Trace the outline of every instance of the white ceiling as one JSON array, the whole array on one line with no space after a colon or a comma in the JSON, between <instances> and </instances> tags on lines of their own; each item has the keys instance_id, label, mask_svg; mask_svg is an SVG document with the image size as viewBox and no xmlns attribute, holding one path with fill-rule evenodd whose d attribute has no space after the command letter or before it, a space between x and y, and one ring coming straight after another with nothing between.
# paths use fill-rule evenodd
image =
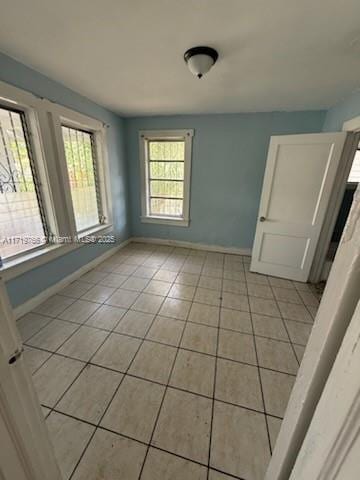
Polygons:
<instances>
[{"instance_id":1,"label":"white ceiling","mask_svg":"<svg viewBox=\"0 0 360 480\"><path fill-rule=\"evenodd\" d=\"M52 0L2 0L0 20L0 50L95 101L116 112L126 115L238 112L317 109L329 107L360 86L360 0ZM200 80L191 75L183 61L183 54L186 49L200 44L215 47L221 56L211 72Z\"/></svg>"}]
</instances>

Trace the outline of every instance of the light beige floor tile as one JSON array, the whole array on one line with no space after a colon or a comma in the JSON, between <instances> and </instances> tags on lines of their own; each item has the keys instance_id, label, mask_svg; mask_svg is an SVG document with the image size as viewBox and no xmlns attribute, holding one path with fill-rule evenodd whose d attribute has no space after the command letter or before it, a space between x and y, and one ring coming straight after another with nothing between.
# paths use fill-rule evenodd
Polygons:
<instances>
[{"instance_id":1,"label":"light beige floor tile","mask_svg":"<svg viewBox=\"0 0 360 480\"><path fill-rule=\"evenodd\" d=\"M259 274L247 271L246 271L245 275L246 277L246 281L249 283L253 283L263 285L269 285L268 277L264 275Z\"/></svg>"},{"instance_id":2,"label":"light beige floor tile","mask_svg":"<svg viewBox=\"0 0 360 480\"><path fill-rule=\"evenodd\" d=\"M107 305L101 305L98 309L94 314L92 314L86 322L86 325L107 330L112 330L118 323L124 315L126 313L126 309L118 307Z\"/></svg>"},{"instance_id":3,"label":"light beige floor tile","mask_svg":"<svg viewBox=\"0 0 360 480\"><path fill-rule=\"evenodd\" d=\"M142 293L135 302L132 307L133 310L144 312L144 313L157 314L164 300L164 297L150 294Z\"/></svg>"},{"instance_id":4,"label":"light beige floor tile","mask_svg":"<svg viewBox=\"0 0 360 480\"><path fill-rule=\"evenodd\" d=\"M262 384L266 413L280 417L284 416L288 402L296 377L281 373L263 369L260 369L260 372Z\"/></svg>"},{"instance_id":5,"label":"light beige floor tile","mask_svg":"<svg viewBox=\"0 0 360 480\"><path fill-rule=\"evenodd\" d=\"M84 363L79 361L70 359L56 355L54 355L46 361L33 376L34 385L41 403L52 408L84 367Z\"/></svg>"},{"instance_id":6,"label":"light beige floor tile","mask_svg":"<svg viewBox=\"0 0 360 480\"><path fill-rule=\"evenodd\" d=\"M112 333L100 348L92 359L92 363L102 366L123 372L127 372L126 371L134 357L141 343L141 340L123 335Z\"/></svg>"},{"instance_id":7,"label":"light beige floor tile","mask_svg":"<svg viewBox=\"0 0 360 480\"><path fill-rule=\"evenodd\" d=\"M208 480L234 480L234 477L231 477L225 474L219 472L212 469L209 470L209 475Z\"/></svg>"},{"instance_id":8,"label":"light beige floor tile","mask_svg":"<svg viewBox=\"0 0 360 480\"><path fill-rule=\"evenodd\" d=\"M123 376L122 374L92 365L87 365L76 380L57 405L56 409L62 412L86 421L97 424L102 416Z\"/></svg>"},{"instance_id":9,"label":"light beige floor tile","mask_svg":"<svg viewBox=\"0 0 360 480\"><path fill-rule=\"evenodd\" d=\"M147 447L139 442L125 438L113 433L98 429L91 441L79 465L76 470L72 480L113 480L117 479L136 480L138 479L145 456Z\"/></svg>"},{"instance_id":10,"label":"light beige floor tile","mask_svg":"<svg viewBox=\"0 0 360 480\"><path fill-rule=\"evenodd\" d=\"M245 273L241 271L234 271L224 270L224 274L223 275L224 279L240 282L242 282L244 283L246 279L245 277Z\"/></svg>"},{"instance_id":11,"label":"light beige floor tile","mask_svg":"<svg viewBox=\"0 0 360 480\"><path fill-rule=\"evenodd\" d=\"M222 299L222 307L232 309L244 311L249 311L249 304L248 297L245 295L229 293L227 292L223 292Z\"/></svg>"},{"instance_id":12,"label":"light beige floor tile","mask_svg":"<svg viewBox=\"0 0 360 480\"><path fill-rule=\"evenodd\" d=\"M62 346L57 353L87 362L93 355L103 342L108 335L108 332L101 330L85 326L81 326Z\"/></svg>"},{"instance_id":13,"label":"light beige floor tile","mask_svg":"<svg viewBox=\"0 0 360 480\"><path fill-rule=\"evenodd\" d=\"M202 288L211 289L220 291L222 287L222 279L220 278L209 277L204 275L201 275L199 281L198 286Z\"/></svg>"},{"instance_id":14,"label":"light beige floor tile","mask_svg":"<svg viewBox=\"0 0 360 480\"><path fill-rule=\"evenodd\" d=\"M55 319L50 323L48 324L28 341L27 343L31 346L42 348L53 352L57 350L79 327L79 325Z\"/></svg>"},{"instance_id":15,"label":"light beige floor tile","mask_svg":"<svg viewBox=\"0 0 360 480\"><path fill-rule=\"evenodd\" d=\"M100 425L124 435L146 443L150 441L151 436L160 407L165 389L166 387L147 381L128 376L126 376L122 382Z\"/></svg>"},{"instance_id":16,"label":"light beige floor tile","mask_svg":"<svg viewBox=\"0 0 360 480\"><path fill-rule=\"evenodd\" d=\"M255 336L256 335L267 337L280 340L289 341L289 338L282 319L280 318L262 315L256 314L252 314L252 318L254 329Z\"/></svg>"},{"instance_id":17,"label":"light beige floor tile","mask_svg":"<svg viewBox=\"0 0 360 480\"><path fill-rule=\"evenodd\" d=\"M316 318L317 312L318 311L318 307L316 307L308 305L307 308L311 315L313 320Z\"/></svg>"},{"instance_id":18,"label":"light beige floor tile","mask_svg":"<svg viewBox=\"0 0 360 480\"><path fill-rule=\"evenodd\" d=\"M223 275L223 269L221 268L209 266L204 265L203 270L202 268L201 274L205 276L209 276L214 278L218 278L221 279Z\"/></svg>"},{"instance_id":19,"label":"light beige floor tile","mask_svg":"<svg viewBox=\"0 0 360 480\"><path fill-rule=\"evenodd\" d=\"M310 336L312 329L312 325L294 321L289 320L285 320L285 321L290 338L292 342L301 345L306 346Z\"/></svg>"},{"instance_id":20,"label":"light beige floor tile","mask_svg":"<svg viewBox=\"0 0 360 480\"><path fill-rule=\"evenodd\" d=\"M155 316L151 314L129 310L123 317L122 319L115 329L115 331L121 333L142 338L144 338Z\"/></svg>"},{"instance_id":21,"label":"light beige floor tile","mask_svg":"<svg viewBox=\"0 0 360 480\"><path fill-rule=\"evenodd\" d=\"M300 321L312 324L313 320L311 316L305 306L289 303L282 302L278 302L279 307L282 315L285 319Z\"/></svg>"},{"instance_id":22,"label":"light beige floor tile","mask_svg":"<svg viewBox=\"0 0 360 480\"><path fill-rule=\"evenodd\" d=\"M255 347L253 337L252 335L243 334L238 332L221 329L220 328L218 354L221 357L255 365L257 364Z\"/></svg>"},{"instance_id":23,"label":"light beige floor tile","mask_svg":"<svg viewBox=\"0 0 360 480\"><path fill-rule=\"evenodd\" d=\"M297 359L300 364L301 362L305 351L305 347L300 345L294 345L294 347Z\"/></svg>"},{"instance_id":24,"label":"light beige floor tile","mask_svg":"<svg viewBox=\"0 0 360 480\"><path fill-rule=\"evenodd\" d=\"M195 275L200 275L202 268L201 266L192 264L186 264L188 265L184 265L181 269L181 273L187 273Z\"/></svg>"},{"instance_id":25,"label":"light beige floor tile","mask_svg":"<svg viewBox=\"0 0 360 480\"><path fill-rule=\"evenodd\" d=\"M107 275L107 274L108 273L95 270L92 270L88 272L81 277L80 278L81 281L89 282L90 283L95 284L99 282L104 279Z\"/></svg>"},{"instance_id":26,"label":"light beige floor tile","mask_svg":"<svg viewBox=\"0 0 360 480\"><path fill-rule=\"evenodd\" d=\"M270 339L259 337L255 337L259 366L283 372L285 373L296 374L298 369L298 363L291 346L289 343L282 342Z\"/></svg>"},{"instance_id":27,"label":"light beige floor tile","mask_svg":"<svg viewBox=\"0 0 360 480\"><path fill-rule=\"evenodd\" d=\"M304 305L318 307L319 303L319 301L316 297L312 292L309 292L299 291L299 296L300 294L302 301L306 304Z\"/></svg>"},{"instance_id":28,"label":"light beige floor tile","mask_svg":"<svg viewBox=\"0 0 360 480\"><path fill-rule=\"evenodd\" d=\"M195 292L194 301L199 303L217 306L220 306L220 299L221 295L220 290L214 290L198 287Z\"/></svg>"},{"instance_id":29,"label":"light beige floor tile","mask_svg":"<svg viewBox=\"0 0 360 480\"><path fill-rule=\"evenodd\" d=\"M130 276L121 286L121 288L124 289L132 290L140 292L144 290L147 286L149 283L149 279L134 276Z\"/></svg>"},{"instance_id":30,"label":"light beige floor tile","mask_svg":"<svg viewBox=\"0 0 360 480\"><path fill-rule=\"evenodd\" d=\"M85 322L100 306L100 304L91 302L92 301L86 301L82 299L77 300L59 315L58 318L81 324Z\"/></svg>"},{"instance_id":31,"label":"light beige floor tile","mask_svg":"<svg viewBox=\"0 0 360 480\"><path fill-rule=\"evenodd\" d=\"M262 298L249 296L250 307L250 311L253 313L262 314L271 316L280 317L280 312L275 301L270 299L266 299Z\"/></svg>"},{"instance_id":32,"label":"light beige floor tile","mask_svg":"<svg viewBox=\"0 0 360 480\"><path fill-rule=\"evenodd\" d=\"M79 298L89 290L93 285L93 284L87 282L79 281L81 280L76 280L66 287L59 292L60 295L68 296L72 298Z\"/></svg>"},{"instance_id":33,"label":"light beige floor tile","mask_svg":"<svg viewBox=\"0 0 360 480\"><path fill-rule=\"evenodd\" d=\"M210 429L212 405L212 400L189 393L171 389L167 390L155 431L152 443L154 445L180 455L186 458L203 463L207 463L210 437Z\"/></svg>"},{"instance_id":34,"label":"light beige floor tile","mask_svg":"<svg viewBox=\"0 0 360 480\"><path fill-rule=\"evenodd\" d=\"M118 289L107 299L106 304L123 308L129 308L135 301L138 298L139 294L138 292L126 290L124 289Z\"/></svg>"},{"instance_id":35,"label":"light beige floor tile","mask_svg":"<svg viewBox=\"0 0 360 480\"><path fill-rule=\"evenodd\" d=\"M140 480L207 480L207 468L195 463L151 447L149 450L142 475Z\"/></svg>"},{"instance_id":36,"label":"light beige floor tile","mask_svg":"<svg viewBox=\"0 0 360 480\"><path fill-rule=\"evenodd\" d=\"M269 430L270 440L272 451L274 451L275 446L276 442L281 426L282 420L279 419L275 417L267 416L267 421Z\"/></svg>"},{"instance_id":37,"label":"light beige floor tile","mask_svg":"<svg viewBox=\"0 0 360 480\"><path fill-rule=\"evenodd\" d=\"M51 354L48 352L41 350L40 350L26 346L24 346L24 360L29 369L29 370L31 374L36 370L49 358Z\"/></svg>"},{"instance_id":38,"label":"light beige floor tile","mask_svg":"<svg viewBox=\"0 0 360 480\"><path fill-rule=\"evenodd\" d=\"M211 449L210 465L213 467L248 480L263 480L268 463L270 459L270 452L267 432L264 414L253 412L243 408L222 403L216 401L214 407L213 430Z\"/></svg>"},{"instance_id":39,"label":"light beige floor tile","mask_svg":"<svg viewBox=\"0 0 360 480\"><path fill-rule=\"evenodd\" d=\"M302 304L302 301L298 293L295 289L291 288L273 287L273 290L275 297L278 301L282 301L291 303Z\"/></svg>"},{"instance_id":40,"label":"light beige floor tile","mask_svg":"<svg viewBox=\"0 0 360 480\"><path fill-rule=\"evenodd\" d=\"M143 278L151 279L154 276L158 269L153 267L141 266L135 270L134 275L135 276Z\"/></svg>"},{"instance_id":41,"label":"light beige floor tile","mask_svg":"<svg viewBox=\"0 0 360 480\"><path fill-rule=\"evenodd\" d=\"M233 310L224 308L221 308L220 315L220 326L223 328L238 331L244 333L248 333L253 334L252 329L250 313L237 310Z\"/></svg>"},{"instance_id":42,"label":"light beige floor tile","mask_svg":"<svg viewBox=\"0 0 360 480\"><path fill-rule=\"evenodd\" d=\"M119 288L128 278L128 276L115 273L109 273L104 279L99 282L100 285L103 285L109 287Z\"/></svg>"},{"instance_id":43,"label":"light beige floor tile","mask_svg":"<svg viewBox=\"0 0 360 480\"><path fill-rule=\"evenodd\" d=\"M181 337L185 324L185 322L178 320L173 319L166 317L157 316L152 325L149 331L146 336L146 339L151 340L170 345L178 346L180 341Z\"/></svg>"},{"instance_id":44,"label":"light beige floor tile","mask_svg":"<svg viewBox=\"0 0 360 480\"><path fill-rule=\"evenodd\" d=\"M218 306L208 305L203 304L194 302L191 307L190 312L188 317L188 321L207 325L217 327L219 324L219 310L220 310Z\"/></svg>"},{"instance_id":45,"label":"light beige floor tile","mask_svg":"<svg viewBox=\"0 0 360 480\"><path fill-rule=\"evenodd\" d=\"M160 269L154 276L153 279L155 280L159 280L172 283L173 282L174 282L177 276L177 272L175 271L168 270L164 269Z\"/></svg>"},{"instance_id":46,"label":"light beige floor tile","mask_svg":"<svg viewBox=\"0 0 360 480\"><path fill-rule=\"evenodd\" d=\"M186 285L178 284L174 283L169 292L168 296L172 298L176 298L181 300L185 300L192 301L195 293L195 287Z\"/></svg>"},{"instance_id":47,"label":"light beige floor tile","mask_svg":"<svg viewBox=\"0 0 360 480\"><path fill-rule=\"evenodd\" d=\"M149 283L144 292L147 293L155 295L166 296L168 293L173 283L157 280L152 279Z\"/></svg>"},{"instance_id":48,"label":"light beige floor tile","mask_svg":"<svg viewBox=\"0 0 360 480\"><path fill-rule=\"evenodd\" d=\"M247 287L248 291L248 295L256 297L264 298L269 299L273 299L274 297L272 290L268 285L264 285L252 283L248 283Z\"/></svg>"},{"instance_id":49,"label":"light beige floor tile","mask_svg":"<svg viewBox=\"0 0 360 480\"><path fill-rule=\"evenodd\" d=\"M45 418L50 414L51 410L52 409L42 406L41 405L41 409L44 417Z\"/></svg>"},{"instance_id":50,"label":"light beige floor tile","mask_svg":"<svg viewBox=\"0 0 360 480\"><path fill-rule=\"evenodd\" d=\"M36 307L33 312L52 317L56 317L66 309L70 305L74 302L74 299L64 296L54 295L41 304Z\"/></svg>"},{"instance_id":51,"label":"light beige floor tile","mask_svg":"<svg viewBox=\"0 0 360 480\"><path fill-rule=\"evenodd\" d=\"M129 373L143 378L165 384L168 382L169 377L176 353L176 348L148 341L144 341L129 370Z\"/></svg>"},{"instance_id":52,"label":"light beige floor tile","mask_svg":"<svg viewBox=\"0 0 360 480\"><path fill-rule=\"evenodd\" d=\"M40 329L50 323L54 318L30 312L25 315L18 320L16 324L19 330L23 342L25 342L34 335L40 331Z\"/></svg>"},{"instance_id":53,"label":"light beige floor tile","mask_svg":"<svg viewBox=\"0 0 360 480\"><path fill-rule=\"evenodd\" d=\"M115 291L116 290L114 287L110 287L98 284L94 286L83 295L82 298L83 299L95 302L102 303L106 301Z\"/></svg>"},{"instance_id":54,"label":"light beige floor tile","mask_svg":"<svg viewBox=\"0 0 360 480\"><path fill-rule=\"evenodd\" d=\"M262 411L264 410L262 398L260 381L257 367L222 359L218 359L217 364L215 398L219 400Z\"/></svg>"},{"instance_id":55,"label":"light beige floor tile","mask_svg":"<svg viewBox=\"0 0 360 480\"><path fill-rule=\"evenodd\" d=\"M200 276L199 274L195 274L185 273L182 272L177 275L175 282L176 283L182 284L190 286L195 286L198 284Z\"/></svg>"},{"instance_id":56,"label":"light beige floor tile","mask_svg":"<svg viewBox=\"0 0 360 480\"><path fill-rule=\"evenodd\" d=\"M135 265L131 265L123 263L122 263L114 269L114 273L120 274L126 276L132 275L137 269L138 267Z\"/></svg>"},{"instance_id":57,"label":"light beige floor tile","mask_svg":"<svg viewBox=\"0 0 360 480\"><path fill-rule=\"evenodd\" d=\"M237 294L242 294L246 295L247 293L247 287L245 282L243 282L227 279L226 278L223 280L223 284L222 288L224 292L227 292Z\"/></svg>"},{"instance_id":58,"label":"light beige floor tile","mask_svg":"<svg viewBox=\"0 0 360 480\"><path fill-rule=\"evenodd\" d=\"M160 310L159 315L165 316L181 320L186 320L190 309L191 303L187 301L170 298L166 298Z\"/></svg>"},{"instance_id":59,"label":"light beige floor tile","mask_svg":"<svg viewBox=\"0 0 360 480\"><path fill-rule=\"evenodd\" d=\"M295 288L291 280L284 279L280 278L273 277L269 277L269 283L274 287L291 288Z\"/></svg>"},{"instance_id":60,"label":"light beige floor tile","mask_svg":"<svg viewBox=\"0 0 360 480\"><path fill-rule=\"evenodd\" d=\"M51 442L54 448L55 455L64 480L68 480L87 444L95 428L90 425L60 414L53 411L46 420L46 424L49 431Z\"/></svg>"},{"instance_id":61,"label":"light beige floor tile","mask_svg":"<svg viewBox=\"0 0 360 480\"><path fill-rule=\"evenodd\" d=\"M188 323L185 328L181 344L182 347L199 352L206 353L214 355L216 354L217 336L217 329L212 327L192 323Z\"/></svg>"},{"instance_id":62,"label":"light beige floor tile","mask_svg":"<svg viewBox=\"0 0 360 480\"><path fill-rule=\"evenodd\" d=\"M169 384L175 387L210 397L213 395L213 390L215 370L215 358L207 355L180 349L177 356Z\"/></svg>"},{"instance_id":63,"label":"light beige floor tile","mask_svg":"<svg viewBox=\"0 0 360 480\"><path fill-rule=\"evenodd\" d=\"M311 292L311 284L302 282L292 281L294 282L292 282L296 289L299 291Z\"/></svg>"}]
</instances>

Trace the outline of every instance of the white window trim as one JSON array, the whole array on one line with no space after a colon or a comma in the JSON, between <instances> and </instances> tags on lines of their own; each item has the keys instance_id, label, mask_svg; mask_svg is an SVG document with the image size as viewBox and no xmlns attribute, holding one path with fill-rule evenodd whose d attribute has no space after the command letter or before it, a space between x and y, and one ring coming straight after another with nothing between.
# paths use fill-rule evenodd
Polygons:
<instances>
[{"instance_id":1,"label":"white window trim","mask_svg":"<svg viewBox=\"0 0 360 480\"><path fill-rule=\"evenodd\" d=\"M139 131L139 151L140 165L141 187L141 223L148 223L159 224L189 227L190 219L189 215L190 205L190 193L191 171L192 149L192 141L194 134L194 129L182 130L143 130ZM149 184L148 180L147 155L147 150L144 143L148 140L164 139L164 138L177 140L175 139L185 139L184 183L183 212L183 216L178 218L174 217L156 216L148 214L148 190Z\"/></svg>"},{"instance_id":2,"label":"white window trim","mask_svg":"<svg viewBox=\"0 0 360 480\"><path fill-rule=\"evenodd\" d=\"M38 174L41 184L41 194L45 211L46 220L51 232L58 236L69 236L80 239L88 235L94 236L108 233L112 231L112 209L109 168L106 135L106 126L100 121L52 102L16 87L0 81L0 104L23 111L25 115ZM67 175L63 143L60 126L62 122L70 126L83 128L94 133L95 137L97 169L100 191L102 211L106 218L105 223L91 228L77 236L76 231L69 183L65 181ZM0 277L7 279L13 278L27 271L44 264L86 244L81 242L72 244L45 245L41 247L36 247L12 258L8 259L0 269Z\"/></svg>"}]
</instances>

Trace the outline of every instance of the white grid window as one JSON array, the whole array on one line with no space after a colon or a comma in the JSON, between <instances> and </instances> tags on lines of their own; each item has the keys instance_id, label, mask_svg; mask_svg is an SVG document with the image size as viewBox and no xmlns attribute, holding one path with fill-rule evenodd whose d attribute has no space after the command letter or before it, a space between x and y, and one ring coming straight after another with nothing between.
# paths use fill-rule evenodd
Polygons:
<instances>
[{"instance_id":1,"label":"white grid window","mask_svg":"<svg viewBox=\"0 0 360 480\"><path fill-rule=\"evenodd\" d=\"M78 233L82 232L100 224L102 220L101 205L97 173L96 158L93 133L62 125L62 131L67 169L71 193L76 229Z\"/></svg>"},{"instance_id":2,"label":"white grid window","mask_svg":"<svg viewBox=\"0 0 360 480\"><path fill-rule=\"evenodd\" d=\"M146 222L159 223L169 223L177 225L188 225L189 221L190 171L191 167L191 151L193 131L185 131L145 132L140 132L140 150L142 181L142 220Z\"/></svg>"},{"instance_id":3,"label":"white grid window","mask_svg":"<svg viewBox=\"0 0 360 480\"><path fill-rule=\"evenodd\" d=\"M0 107L0 229L1 233L0 254L2 260L10 258L45 244L47 240L47 228L38 185L38 181L31 149L25 116L24 112Z\"/></svg>"}]
</instances>

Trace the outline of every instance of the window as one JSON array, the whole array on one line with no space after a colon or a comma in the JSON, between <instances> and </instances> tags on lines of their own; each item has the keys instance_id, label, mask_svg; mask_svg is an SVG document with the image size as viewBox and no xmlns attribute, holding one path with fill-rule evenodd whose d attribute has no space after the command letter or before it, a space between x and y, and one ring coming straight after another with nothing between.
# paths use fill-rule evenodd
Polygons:
<instances>
[{"instance_id":1,"label":"window","mask_svg":"<svg viewBox=\"0 0 360 480\"><path fill-rule=\"evenodd\" d=\"M24 112L6 108L0 107L0 226L1 236L0 253L2 261L46 243L47 227L39 189L39 182L37 176L31 147L29 141L28 129Z\"/></svg>"},{"instance_id":2,"label":"window","mask_svg":"<svg viewBox=\"0 0 360 480\"><path fill-rule=\"evenodd\" d=\"M106 149L106 127L102 122L66 108L0 81L0 269L9 278L41 264L83 244L91 234L91 241L97 238L99 233L107 233L111 227L111 204Z\"/></svg>"},{"instance_id":3,"label":"window","mask_svg":"<svg viewBox=\"0 0 360 480\"><path fill-rule=\"evenodd\" d=\"M140 132L140 152L142 183L142 221L146 222L188 226L189 222L190 173L191 169L191 154L193 130L175 130L159 132L153 131Z\"/></svg>"},{"instance_id":4,"label":"window","mask_svg":"<svg viewBox=\"0 0 360 480\"><path fill-rule=\"evenodd\" d=\"M76 227L78 233L86 230L102 223L101 206L97 173L96 155L94 145L94 137L92 133L62 125L62 131L68 175Z\"/></svg>"},{"instance_id":5,"label":"window","mask_svg":"<svg viewBox=\"0 0 360 480\"><path fill-rule=\"evenodd\" d=\"M348 183L360 183L360 149L358 149L355 154L355 155L348 179Z\"/></svg>"}]
</instances>

